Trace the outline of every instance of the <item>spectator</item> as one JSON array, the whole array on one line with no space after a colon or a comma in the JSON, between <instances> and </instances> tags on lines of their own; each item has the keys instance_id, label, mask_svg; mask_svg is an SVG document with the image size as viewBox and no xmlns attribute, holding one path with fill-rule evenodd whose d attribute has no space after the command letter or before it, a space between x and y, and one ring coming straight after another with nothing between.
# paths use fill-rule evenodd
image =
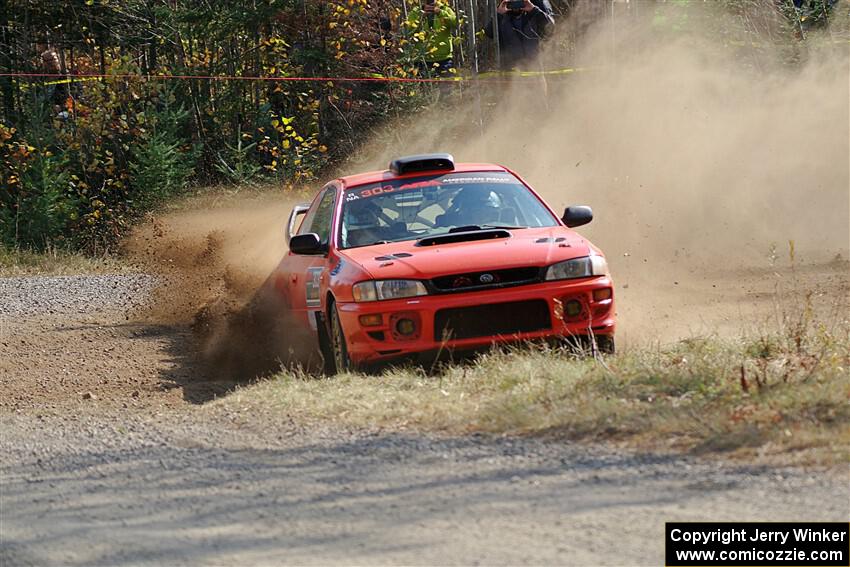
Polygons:
<instances>
[{"instance_id":1,"label":"spectator","mask_svg":"<svg viewBox=\"0 0 850 567\"><path fill-rule=\"evenodd\" d=\"M417 57L417 63L422 73L426 76L440 76L450 73L454 67L453 56L453 41L452 34L458 22L455 12L442 0L421 0L421 4L411 9L408 15L406 27L418 37L421 46L421 50Z\"/></svg>"},{"instance_id":2,"label":"spectator","mask_svg":"<svg viewBox=\"0 0 850 567\"><path fill-rule=\"evenodd\" d=\"M554 24L553 12L549 0L501 0L497 8L497 18L501 68L505 70L527 66L536 58L540 50L540 43L545 36L550 26ZM492 19L485 28L486 37L494 38Z\"/></svg>"},{"instance_id":3,"label":"spectator","mask_svg":"<svg viewBox=\"0 0 850 567\"><path fill-rule=\"evenodd\" d=\"M71 96L70 89L70 80L65 77L59 77L62 73L60 57L54 49L46 49L41 55L43 73L58 76L44 77L44 88L41 94L43 103L51 110L53 115L62 118L68 118L68 113L67 108L68 100Z\"/></svg>"}]
</instances>

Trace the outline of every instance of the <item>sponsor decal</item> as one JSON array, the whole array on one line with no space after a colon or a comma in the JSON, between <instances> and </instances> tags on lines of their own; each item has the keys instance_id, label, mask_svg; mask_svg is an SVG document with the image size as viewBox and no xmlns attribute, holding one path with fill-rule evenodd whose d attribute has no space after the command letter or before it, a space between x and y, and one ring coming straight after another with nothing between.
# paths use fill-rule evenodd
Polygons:
<instances>
[{"instance_id":1,"label":"sponsor decal","mask_svg":"<svg viewBox=\"0 0 850 567\"><path fill-rule=\"evenodd\" d=\"M451 177L453 178L448 178L442 181L443 184L474 183L513 183L514 181L508 177Z\"/></svg>"},{"instance_id":2,"label":"sponsor decal","mask_svg":"<svg viewBox=\"0 0 850 567\"><path fill-rule=\"evenodd\" d=\"M354 189L347 191L345 199L347 202L362 198L368 198L390 193L399 192L414 189L419 189L431 187L438 187L443 185L462 184L488 184L497 183L510 184L515 182L510 176L465 176L463 177L450 177L438 179L431 179L415 181L396 185L388 184L375 186L364 189Z\"/></svg>"},{"instance_id":3,"label":"sponsor decal","mask_svg":"<svg viewBox=\"0 0 850 567\"><path fill-rule=\"evenodd\" d=\"M436 187L440 186L440 183L436 181L422 181L424 182L419 182L404 184L398 186L388 185L379 186L359 191L358 195L363 198L373 197L385 194L415 189L419 189L427 187Z\"/></svg>"},{"instance_id":4,"label":"sponsor decal","mask_svg":"<svg viewBox=\"0 0 850 567\"><path fill-rule=\"evenodd\" d=\"M325 269L321 267L307 268L307 275L305 284L306 292L306 305L309 307L313 307L320 306L321 302L320 291L321 273Z\"/></svg>"}]
</instances>

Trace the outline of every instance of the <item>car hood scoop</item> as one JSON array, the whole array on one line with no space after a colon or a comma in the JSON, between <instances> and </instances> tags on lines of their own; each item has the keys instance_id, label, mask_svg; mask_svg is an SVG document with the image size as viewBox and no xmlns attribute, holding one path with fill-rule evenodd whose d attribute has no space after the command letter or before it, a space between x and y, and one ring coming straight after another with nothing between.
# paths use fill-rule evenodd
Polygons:
<instances>
[{"instance_id":1,"label":"car hood scoop","mask_svg":"<svg viewBox=\"0 0 850 567\"><path fill-rule=\"evenodd\" d=\"M426 237L416 241L415 245L420 247L454 243L496 239L503 238L510 238L511 234L508 230L502 229L486 229L461 232L456 232Z\"/></svg>"}]
</instances>

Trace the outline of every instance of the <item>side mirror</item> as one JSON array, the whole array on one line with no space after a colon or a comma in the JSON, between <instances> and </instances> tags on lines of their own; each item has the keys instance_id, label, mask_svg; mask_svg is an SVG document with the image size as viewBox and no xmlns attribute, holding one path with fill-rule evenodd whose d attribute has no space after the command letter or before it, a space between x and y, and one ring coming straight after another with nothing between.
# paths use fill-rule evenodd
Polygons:
<instances>
[{"instance_id":1,"label":"side mirror","mask_svg":"<svg viewBox=\"0 0 850 567\"><path fill-rule=\"evenodd\" d=\"M296 229L296 224L298 217L306 213L310 207L309 202L304 204L299 204L294 207L291 212L286 226L285 235L287 245L289 245L291 239Z\"/></svg>"},{"instance_id":2,"label":"side mirror","mask_svg":"<svg viewBox=\"0 0 850 567\"><path fill-rule=\"evenodd\" d=\"M315 233L306 233L304 234L296 235L291 238L289 245L290 251L295 254L304 255L313 255L325 253L326 248L321 242L320 237Z\"/></svg>"},{"instance_id":3,"label":"side mirror","mask_svg":"<svg viewBox=\"0 0 850 567\"><path fill-rule=\"evenodd\" d=\"M571 228L584 225L590 223L593 219L592 209L588 206L570 206L566 208L562 219L566 226Z\"/></svg>"}]
</instances>

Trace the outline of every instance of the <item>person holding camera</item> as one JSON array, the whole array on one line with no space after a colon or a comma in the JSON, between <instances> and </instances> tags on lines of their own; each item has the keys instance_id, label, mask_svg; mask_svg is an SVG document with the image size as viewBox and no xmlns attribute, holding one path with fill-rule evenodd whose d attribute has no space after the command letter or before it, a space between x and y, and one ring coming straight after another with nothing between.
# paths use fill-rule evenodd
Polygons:
<instances>
[{"instance_id":1,"label":"person holding camera","mask_svg":"<svg viewBox=\"0 0 850 567\"><path fill-rule=\"evenodd\" d=\"M73 101L69 78L64 75L60 57L56 50L49 48L41 53L42 72L49 76L42 77L40 88L36 91L40 102L51 117L65 120L69 118L70 105Z\"/></svg>"},{"instance_id":2,"label":"person holding camera","mask_svg":"<svg viewBox=\"0 0 850 567\"><path fill-rule=\"evenodd\" d=\"M416 55L416 62L422 74L428 77L435 77L444 75L451 72L454 67L453 58L453 40L452 33L458 22L457 16L450 6L443 0L422 0L420 5L411 9L408 15L406 26L413 34L413 41L419 48Z\"/></svg>"},{"instance_id":3,"label":"person holding camera","mask_svg":"<svg viewBox=\"0 0 850 567\"><path fill-rule=\"evenodd\" d=\"M549 0L501 0L497 8L497 19L501 69L506 70L525 67L536 58L540 50L540 43L547 33L550 26L554 25L553 11ZM492 19L485 28L485 34L491 39L494 35Z\"/></svg>"}]
</instances>

